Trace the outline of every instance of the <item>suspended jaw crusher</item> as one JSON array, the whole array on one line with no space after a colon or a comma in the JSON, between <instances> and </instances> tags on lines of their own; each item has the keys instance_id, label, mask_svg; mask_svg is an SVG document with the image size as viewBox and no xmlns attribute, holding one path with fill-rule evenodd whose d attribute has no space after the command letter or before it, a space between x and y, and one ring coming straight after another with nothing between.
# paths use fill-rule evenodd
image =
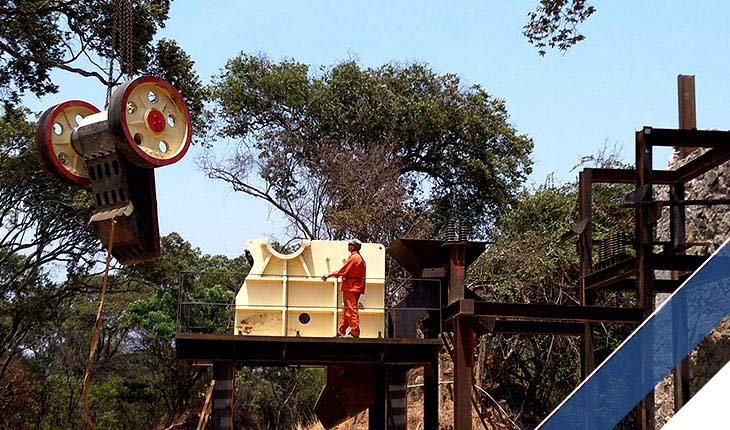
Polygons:
<instances>
[{"instance_id":1,"label":"suspended jaw crusher","mask_svg":"<svg viewBox=\"0 0 730 430\"><path fill-rule=\"evenodd\" d=\"M131 264L159 256L159 238L154 169L177 162L184 156L191 142L192 125L189 113L183 98L167 81L149 76L143 76L118 87L112 95L108 111L100 111L89 103L77 100L71 100L49 108L41 116L37 126L36 141L40 157L46 169L63 181L88 186L92 193L96 208L90 222L98 238L108 248L112 220L116 219L112 253L121 264Z\"/></svg>"},{"instance_id":2,"label":"suspended jaw crusher","mask_svg":"<svg viewBox=\"0 0 730 430\"><path fill-rule=\"evenodd\" d=\"M248 240L247 247L255 261L236 298L236 308L234 334L241 335L323 337L333 337L336 333L340 312L342 308L342 294L339 290L339 280L333 277L323 282L320 277L341 268L349 255L347 241L304 241L298 250L290 254L276 252L266 238ZM384 336L384 297L385 251L383 244L364 243L360 252L366 263L366 291L360 298L359 315L362 338L375 338Z\"/></svg>"}]
</instances>

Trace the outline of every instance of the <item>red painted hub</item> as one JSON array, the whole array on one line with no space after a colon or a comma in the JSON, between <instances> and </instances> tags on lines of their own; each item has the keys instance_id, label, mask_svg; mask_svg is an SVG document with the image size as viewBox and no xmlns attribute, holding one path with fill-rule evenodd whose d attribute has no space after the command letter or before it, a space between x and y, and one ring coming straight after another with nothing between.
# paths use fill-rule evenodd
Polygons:
<instances>
[{"instance_id":1,"label":"red painted hub","mask_svg":"<svg viewBox=\"0 0 730 430\"><path fill-rule=\"evenodd\" d=\"M155 132L159 133L163 131L166 125L164 115L159 111L155 109L151 109L147 115L147 124L150 129Z\"/></svg>"}]
</instances>

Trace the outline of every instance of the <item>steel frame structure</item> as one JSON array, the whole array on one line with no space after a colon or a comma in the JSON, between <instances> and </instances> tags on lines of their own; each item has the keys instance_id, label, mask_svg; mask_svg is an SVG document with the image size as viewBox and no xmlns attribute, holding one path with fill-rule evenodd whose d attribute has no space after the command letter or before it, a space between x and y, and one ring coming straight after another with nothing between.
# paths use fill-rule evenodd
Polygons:
<instances>
[{"instance_id":1,"label":"steel frame structure","mask_svg":"<svg viewBox=\"0 0 730 430\"><path fill-rule=\"evenodd\" d=\"M192 362L202 360L213 365L214 375L228 382L214 392L216 402L213 411L213 430L231 429L232 379L234 365L319 365L357 363L374 366L376 401L370 409L369 429L405 429L405 376L408 368L424 366L424 430L438 430L438 354L442 343L436 339L441 331L453 331L454 392L454 430L472 430L472 395L475 341L479 334L566 335L580 337L582 345L581 371L584 378L596 367L592 325L601 322L638 324L653 312L656 292L673 292L693 270L699 267L707 256L687 255L685 208L691 205L711 206L730 203L730 199L685 200L685 184L730 160L730 131L696 131L694 115L694 77L679 75L680 129L645 128L635 133L635 169L587 168L579 172L578 221L571 234L577 236L580 267L580 305L498 303L482 301L465 287L466 269L485 249L485 242L460 241L397 240L387 251L398 263L415 277L440 279L447 287L445 291L428 292L441 310L428 314L422 322L427 339L394 338L357 340L324 338L261 337L178 334L176 340L178 358ZM595 267L592 229L594 184L633 184L636 188L626 206L634 208L634 255L615 259L608 264ZM653 147L679 147L681 153L689 148L704 148L708 150L675 170L654 170L652 164ZM603 291L632 291L636 292L636 307L616 307L596 306L596 296ZM687 371L685 362L675 370L675 406L680 408L689 398ZM638 406L640 430L653 430L655 425L653 391ZM670 207L670 241L656 242L654 228L663 207ZM655 185L669 186L669 199L660 201L654 198ZM656 270L672 271L673 279L656 279ZM397 333L411 333L412 318L402 318L407 327ZM650 365L651 356L641 358ZM661 244L662 252L654 251Z\"/></svg>"},{"instance_id":2,"label":"steel frame structure","mask_svg":"<svg viewBox=\"0 0 730 430\"><path fill-rule=\"evenodd\" d=\"M233 430L233 413L234 371L237 366L359 366L373 370L374 401L369 410L369 428L376 430L407 430L407 416L406 375L410 369L422 367L424 372L424 405L423 410L424 430L438 430L438 356L442 346L441 341L434 339L365 339L225 335L214 334L178 333L175 338L177 359L193 366L212 366L215 382L211 420L211 430Z\"/></svg>"},{"instance_id":3,"label":"steel frame structure","mask_svg":"<svg viewBox=\"0 0 730 430\"><path fill-rule=\"evenodd\" d=\"M685 184L730 160L730 131L696 130L694 99L694 77L680 75L678 79L680 129L645 128L635 133L635 169L587 168L579 173L578 220L571 233L578 236L578 249L580 264L580 306L477 302L464 298L464 279L456 275L449 278L449 300L444 313L444 328L453 330L455 342L454 375L454 430L468 430L472 428L470 403L475 335L482 333L543 334L580 336L582 345L581 373L584 379L596 368L592 325L599 322L640 323L653 312L656 292L672 292L707 259L708 255L686 255L685 251L694 244L686 242L686 223L685 208L692 205L709 206L730 204L728 199L685 200ZM619 259L597 270L593 265L592 208L593 185L600 184L633 184L636 189L630 196L632 201L625 205L634 209L634 256ZM706 148L705 152L675 170L653 170L652 159L653 147L676 147L680 153L687 154L697 148ZM597 293L610 290L619 291L634 290L636 298L636 307L622 308L595 306ZM686 360L674 370L675 411L689 400L688 372ZM653 390L638 406L639 429L652 430L656 427ZM669 225L670 241L656 242L654 228L659 219L662 206L670 209ZM669 200L654 199L655 185L669 186ZM463 274L458 258L451 258L451 273ZM657 270L671 271L673 279L655 279ZM642 357L650 367L651 356ZM686 320L679 319L675 324L686 325ZM654 252L657 246L663 246L662 252Z\"/></svg>"}]
</instances>

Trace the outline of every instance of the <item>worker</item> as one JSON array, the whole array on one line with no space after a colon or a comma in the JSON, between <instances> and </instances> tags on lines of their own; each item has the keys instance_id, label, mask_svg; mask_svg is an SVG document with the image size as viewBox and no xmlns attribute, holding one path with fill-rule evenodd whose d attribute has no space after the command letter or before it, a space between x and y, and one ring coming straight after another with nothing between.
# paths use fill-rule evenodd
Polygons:
<instances>
[{"instance_id":1,"label":"worker","mask_svg":"<svg viewBox=\"0 0 730 430\"><path fill-rule=\"evenodd\" d=\"M337 331L337 337L351 337L358 338L360 334L358 304L360 295L365 292L366 264L359 252L362 246L361 240L353 239L348 242L348 249L350 255L344 264L342 268L327 275L320 277L324 282L330 277L334 277L343 278L339 288L342 292L344 305L342 311L342 319ZM350 330L348 334L346 333L348 326Z\"/></svg>"}]
</instances>

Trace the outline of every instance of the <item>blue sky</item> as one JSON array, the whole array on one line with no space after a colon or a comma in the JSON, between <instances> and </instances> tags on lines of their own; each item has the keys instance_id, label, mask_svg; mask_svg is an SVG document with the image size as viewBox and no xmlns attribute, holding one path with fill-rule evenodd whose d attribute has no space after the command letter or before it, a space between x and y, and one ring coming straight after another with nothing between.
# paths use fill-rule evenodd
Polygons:
<instances>
[{"instance_id":1,"label":"blue sky","mask_svg":"<svg viewBox=\"0 0 730 430\"><path fill-rule=\"evenodd\" d=\"M633 132L643 126L677 127L677 74L696 74L698 128L730 129L730 63L728 55L730 5L721 1L592 1L598 10L580 29L588 38L564 54L554 51L541 58L520 33L536 1L326 1L207 1L177 0L172 3L169 21L158 36L175 39L195 61L198 73L206 84L230 58L241 52L264 52L274 60L289 57L316 67L355 57L365 66L377 66L386 62L423 61L440 73L457 73L467 84L480 84L491 94L506 101L513 126L534 139L532 183L541 183L551 172L559 182L573 180L578 173L571 170L582 156L597 152L606 142L621 146L623 159L633 160ZM206 179L195 164L199 149L193 148L182 162L156 170L161 234L176 231L208 254L241 255L247 239L267 234L286 239L280 217L260 202ZM103 108L105 92L94 80L56 73L62 92L39 100L27 99L28 106L38 111L67 99L80 98ZM669 152L655 155L655 166L665 166ZM223 151L236 142L218 142Z\"/></svg>"}]
</instances>

